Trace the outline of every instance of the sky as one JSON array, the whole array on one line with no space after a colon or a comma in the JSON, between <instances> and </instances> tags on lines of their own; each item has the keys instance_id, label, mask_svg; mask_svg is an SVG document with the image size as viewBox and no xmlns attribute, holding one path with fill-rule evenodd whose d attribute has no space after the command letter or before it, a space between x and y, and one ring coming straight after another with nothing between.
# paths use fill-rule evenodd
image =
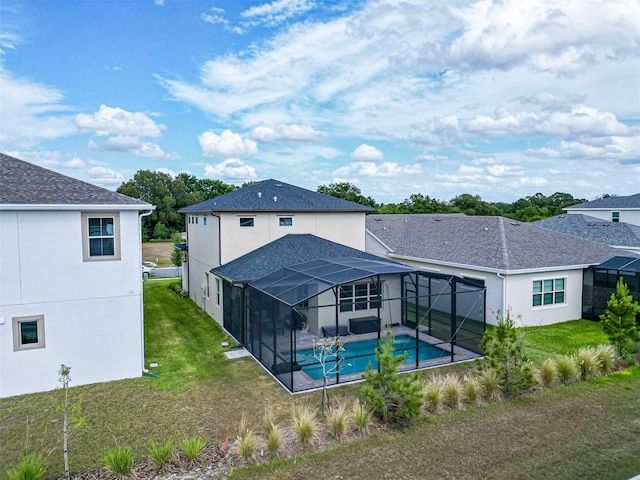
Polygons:
<instances>
[{"instance_id":1,"label":"sky","mask_svg":"<svg viewBox=\"0 0 640 480\"><path fill-rule=\"evenodd\" d=\"M380 203L399 203L415 192L445 201L467 192L485 200L510 202L530 195L562 192L590 200L604 194L631 195L640 190L640 0L449 0L292 0L108 1L1 0L0 5L0 151L90 183L114 190L140 170L190 174L235 184L271 178L313 190L319 186L347 180Z\"/></svg>"}]
</instances>

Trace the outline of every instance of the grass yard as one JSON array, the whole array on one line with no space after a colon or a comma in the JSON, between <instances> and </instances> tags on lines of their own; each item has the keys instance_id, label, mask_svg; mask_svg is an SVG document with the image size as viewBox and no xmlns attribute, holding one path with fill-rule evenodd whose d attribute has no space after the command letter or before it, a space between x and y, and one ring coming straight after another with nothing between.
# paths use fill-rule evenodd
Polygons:
<instances>
[{"instance_id":1,"label":"grass yard","mask_svg":"<svg viewBox=\"0 0 640 480\"><path fill-rule=\"evenodd\" d=\"M234 471L230 476L233 480L276 478L280 480L313 478L318 480L343 479L552 479L627 479L640 472L640 367L635 367L621 373L568 387L560 387L535 395L460 411L422 418L408 429L391 431L324 452Z\"/></svg>"},{"instance_id":2,"label":"grass yard","mask_svg":"<svg viewBox=\"0 0 640 480\"><path fill-rule=\"evenodd\" d=\"M381 434L324 452L234 472L234 478L587 478L627 478L640 471L640 371L637 367L615 375L506 402L423 418L410 428ZM188 299L182 299L166 288L171 280L152 279L145 284L145 360L160 365L149 370L157 376L72 388L72 399L82 394L85 426L75 432L70 445L71 470L76 471L102 466L105 451L117 445L131 447L136 458L146 456L149 441L178 443L197 434L209 442L221 442L234 435L243 412L257 425L267 403L278 407L283 423L290 423L290 406L294 401L307 400L319 402L319 392L290 396L250 357L228 361L219 342L229 339L217 324ZM0 399L0 478L6 478L6 469L28 453L43 453L50 476L63 475L62 448L62 415L54 408L63 392L58 391ZM528 356L538 359L573 350L584 344L607 343L593 322L571 322L565 325L527 329L525 346ZM331 391L334 395L357 396L359 385L347 385ZM463 372L474 369L472 362L445 367L437 370Z\"/></svg>"}]
</instances>

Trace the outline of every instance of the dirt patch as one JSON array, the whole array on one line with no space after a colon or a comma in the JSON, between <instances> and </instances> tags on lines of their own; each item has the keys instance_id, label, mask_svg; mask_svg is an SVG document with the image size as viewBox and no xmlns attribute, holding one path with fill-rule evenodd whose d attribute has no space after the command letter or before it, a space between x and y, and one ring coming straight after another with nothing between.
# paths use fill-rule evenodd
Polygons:
<instances>
[{"instance_id":1,"label":"dirt patch","mask_svg":"<svg viewBox=\"0 0 640 480\"><path fill-rule=\"evenodd\" d=\"M159 265L172 265L171 259L171 255L174 250L173 242L150 242L142 244L142 257L143 261L156 263Z\"/></svg>"}]
</instances>

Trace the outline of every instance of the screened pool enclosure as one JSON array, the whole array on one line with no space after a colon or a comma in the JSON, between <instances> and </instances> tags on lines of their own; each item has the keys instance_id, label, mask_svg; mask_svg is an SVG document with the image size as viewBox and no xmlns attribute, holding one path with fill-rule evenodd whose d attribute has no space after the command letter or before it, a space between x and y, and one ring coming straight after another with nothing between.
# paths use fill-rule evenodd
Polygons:
<instances>
[{"instance_id":1,"label":"screened pool enclosure","mask_svg":"<svg viewBox=\"0 0 640 480\"><path fill-rule=\"evenodd\" d=\"M480 354L480 342L485 329L485 289L482 282L422 271L393 262L350 257L315 260L283 268L250 283L235 283L225 279L223 288L224 326L266 369L293 393L322 386L323 377L318 371L319 362L314 356L313 345L319 338L339 336L345 348L337 354L345 359L328 379L329 385L362 379L361 373L370 361L375 366L374 350L381 335L390 327L396 339L396 352L408 352L408 359L400 370L411 370L474 358Z\"/></svg>"}]
</instances>

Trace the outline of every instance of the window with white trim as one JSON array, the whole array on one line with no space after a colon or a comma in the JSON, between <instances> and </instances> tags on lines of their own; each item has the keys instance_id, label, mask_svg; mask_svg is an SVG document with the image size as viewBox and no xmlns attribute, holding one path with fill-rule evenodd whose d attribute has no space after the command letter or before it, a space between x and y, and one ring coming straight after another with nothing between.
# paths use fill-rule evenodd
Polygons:
<instances>
[{"instance_id":1,"label":"window with white trim","mask_svg":"<svg viewBox=\"0 0 640 480\"><path fill-rule=\"evenodd\" d=\"M254 225L254 218L252 217L240 217L239 219L239 223L240 227L253 227Z\"/></svg>"},{"instance_id":2,"label":"window with white trim","mask_svg":"<svg viewBox=\"0 0 640 480\"><path fill-rule=\"evenodd\" d=\"M376 309L381 306L381 291L380 284L376 283L357 283L359 284L343 285L339 286L339 306L340 312L344 312L357 311L371 309Z\"/></svg>"},{"instance_id":3,"label":"window with white trim","mask_svg":"<svg viewBox=\"0 0 640 480\"><path fill-rule=\"evenodd\" d=\"M36 315L32 316L12 317L13 341L14 351L36 349L45 348L45 343L44 320L44 315Z\"/></svg>"},{"instance_id":4,"label":"window with white trim","mask_svg":"<svg viewBox=\"0 0 640 480\"><path fill-rule=\"evenodd\" d=\"M566 278L558 278L554 279L533 280L533 296L532 303L533 307L565 303L565 298Z\"/></svg>"},{"instance_id":5,"label":"window with white trim","mask_svg":"<svg viewBox=\"0 0 640 480\"><path fill-rule=\"evenodd\" d=\"M111 213L103 212L98 213L90 212L85 212L81 214L82 224L82 232L83 238L82 244L84 261L120 260L119 213L115 212Z\"/></svg>"},{"instance_id":6,"label":"window with white trim","mask_svg":"<svg viewBox=\"0 0 640 480\"><path fill-rule=\"evenodd\" d=\"M613 211L612 214L612 222L619 222L620 218L620 212L618 211Z\"/></svg>"},{"instance_id":7,"label":"window with white trim","mask_svg":"<svg viewBox=\"0 0 640 480\"><path fill-rule=\"evenodd\" d=\"M279 226L292 226L292 221L293 221L292 217L280 217L279 220Z\"/></svg>"}]
</instances>

